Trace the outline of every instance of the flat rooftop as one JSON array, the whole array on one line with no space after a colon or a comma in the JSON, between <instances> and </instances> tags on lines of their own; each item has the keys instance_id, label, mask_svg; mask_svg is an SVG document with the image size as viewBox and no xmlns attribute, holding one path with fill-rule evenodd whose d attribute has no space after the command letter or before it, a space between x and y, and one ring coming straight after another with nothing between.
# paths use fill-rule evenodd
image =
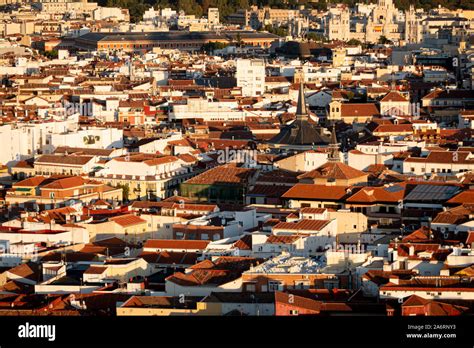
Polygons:
<instances>
[{"instance_id":1,"label":"flat rooftop","mask_svg":"<svg viewBox=\"0 0 474 348\"><path fill-rule=\"evenodd\" d=\"M253 274L268 273L279 274L298 274L307 273L311 274L316 273L321 273L321 269L327 265L321 258L309 257L295 256L288 253L284 253L250 269L244 273Z\"/></svg>"}]
</instances>

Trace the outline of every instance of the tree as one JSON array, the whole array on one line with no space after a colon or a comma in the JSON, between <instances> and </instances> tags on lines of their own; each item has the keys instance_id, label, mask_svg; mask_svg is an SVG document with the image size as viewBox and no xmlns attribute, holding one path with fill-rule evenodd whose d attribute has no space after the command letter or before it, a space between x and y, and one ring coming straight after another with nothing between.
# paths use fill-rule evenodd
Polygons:
<instances>
[{"instance_id":1,"label":"tree","mask_svg":"<svg viewBox=\"0 0 474 348\"><path fill-rule=\"evenodd\" d=\"M324 37L320 34L313 32L308 32L306 36L309 41L313 41L320 42L324 41Z\"/></svg>"},{"instance_id":2,"label":"tree","mask_svg":"<svg viewBox=\"0 0 474 348\"><path fill-rule=\"evenodd\" d=\"M228 46L228 44L227 43L217 42L211 42L204 44L201 49L203 51L208 54L211 53L216 50L222 49Z\"/></svg>"},{"instance_id":3,"label":"tree","mask_svg":"<svg viewBox=\"0 0 474 348\"><path fill-rule=\"evenodd\" d=\"M241 34L238 32L236 36L236 43L237 47L241 47L242 45L242 41Z\"/></svg>"},{"instance_id":4,"label":"tree","mask_svg":"<svg viewBox=\"0 0 474 348\"><path fill-rule=\"evenodd\" d=\"M46 51L44 52L44 56L45 56L50 59L57 59L58 57L58 51L56 50L52 50L50 51Z\"/></svg>"},{"instance_id":5,"label":"tree","mask_svg":"<svg viewBox=\"0 0 474 348\"><path fill-rule=\"evenodd\" d=\"M360 41L356 39L352 39L348 41L347 44L353 46L363 46L363 43Z\"/></svg>"},{"instance_id":6,"label":"tree","mask_svg":"<svg viewBox=\"0 0 474 348\"><path fill-rule=\"evenodd\" d=\"M127 201L129 200L129 196L130 188L128 184L128 183L126 184L117 184L116 188L121 188L122 190L123 201Z\"/></svg>"},{"instance_id":7,"label":"tree","mask_svg":"<svg viewBox=\"0 0 474 348\"><path fill-rule=\"evenodd\" d=\"M197 17L201 17L203 13L203 10L201 6L194 0L178 0L178 10L183 10L186 14L187 15L194 15Z\"/></svg>"},{"instance_id":8,"label":"tree","mask_svg":"<svg viewBox=\"0 0 474 348\"><path fill-rule=\"evenodd\" d=\"M157 0L154 4L153 8L160 9L167 8L171 7L171 6L168 0Z\"/></svg>"},{"instance_id":9,"label":"tree","mask_svg":"<svg viewBox=\"0 0 474 348\"><path fill-rule=\"evenodd\" d=\"M274 28L272 25L268 24L264 27L264 30L269 32L270 33L283 37L287 36L288 35L288 31L287 28L281 27Z\"/></svg>"},{"instance_id":10,"label":"tree","mask_svg":"<svg viewBox=\"0 0 474 348\"><path fill-rule=\"evenodd\" d=\"M384 36L383 35L379 38L378 43L383 45L388 44L392 44L392 41L388 39Z\"/></svg>"},{"instance_id":11,"label":"tree","mask_svg":"<svg viewBox=\"0 0 474 348\"><path fill-rule=\"evenodd\" d=\"M106 7L117 7L124 8L129 10L130 18L131 22L137 22L141 20L143 16L143 14L147 9L151 7L150 4L146 4L143 0L106 0Z\"/></svg>"}]
</instances>

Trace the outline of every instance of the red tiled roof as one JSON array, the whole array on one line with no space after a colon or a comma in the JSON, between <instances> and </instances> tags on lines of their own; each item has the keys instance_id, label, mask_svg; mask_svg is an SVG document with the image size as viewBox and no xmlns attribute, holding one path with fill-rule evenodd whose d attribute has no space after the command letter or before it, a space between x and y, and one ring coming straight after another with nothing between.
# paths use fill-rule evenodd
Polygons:
<instances>
[{"instance_id":1,"label":"red tiled roof","mask_svg":"<svg viewBox=\"0 0 474 348\"><path fill-rule=\"evenodd\" d=\"M238 184L247 182L250 177L256 173L255 169L242 168L232 164L228 164L213 168L201 174L186 181L185 184L204 184L209 185L222 183L227 184Z\"/></svg>"},{"instance_id":2,"label":"red tiled roof","mask_svg":"<svg viewBox=\"0 0 474 348\"><path fill-rule=\"evenodd\" d=\"M359 190L346 200L347 203L373 203L377 202L392 203L396 203L403 199L405 192L405 184L401 183L403 184L398 184L381 187L365 187Z\"/></svg>"},{"instance_id":3,"label":"red tiled roof","mask_svg":"<svg viewBox=\"0 0 474 348\"><path fill-rule=\"evenodd\" d=\"M107 267L105 266L91 266L83 273L88 274L102 274L106 271Z\"/></svg>"},{"instance_id":4,"label":"red tiled roof","mask_svg":"<svg viewBox=\"0 0 474 348\"><path fill-rule=\"evenodd\" d=\"M196 263L198 256L198 254L194 252L188 252L164 251L160 252L144 252L139 255L149 263L164 264L171 265L175 264L180 265L192 265Z\"/></svg>"},{"instance_id":5,"label":"red tiled roof","mask_svg":"<svg viewBox=\"0 0 474 348\"><path fill-rule=\"evenodd\" d=\"M84 178L79 176L72 176L74 177L69 177L58 179L48 184L43 186L42 189L67 189L81 186L87 184L98 185L102 185L102 183L87 179Z\"/></svg>"},{"instance_id":6,"label":"red tiled roof","mask_svg":"<svg viewBox=\"0 0 474 348\"><path fill-rule=\"evenodd\" d=\"M298 176L298 179L305 179L332 178L338 180L348 180L358 178L362 178L367 177L368 174L345 164L340 162L328 162L313 170Z\"/></svg>"},{"instance_id":7,"label":"red tiled roof","mask_svg":"<svg viewBox=\"0 0 474 348\"><path fill-rule=\"evenodd\" d=\"M303 219L296 222L281 222L274 226L273 229L274 230L297 231L295 232L302 231L319 231L330 223L330 220L323 220L307 219Z\"/></svg>"},{"instance_id":8,"label":"red tiled roof","mask_svg":"<svg viewBox=\"0 0 474 348\"><path fill-rule=\"evenodd\" d=\"M425 243L430 240L430 237L431 231L428 227L424 226L421 227L421 228L413 232L407 236L402 239L403 244L404 243L412 243L423 242Z\"/></svg>"},{"instance_id":9,"label":"red tiled roof","mask_svg":"<svg viewBox=\"0 0 474 348\"><path fill-rule=\"evenodd\" d=\"M281 303L287 305L291 303L291 307L303 308L304 309L312 312L316 314L320 312L322 307L322 302L300 296L295 295L277 291L275 293L275 303Z\"/></svg>"},{"instance_id":10,"label":"red tiled roof","mask_svg":"<svg viewBox=\"0 0 474 348\"><path fill-rule=\"evenodd\" d=\"M38 186L46 180L47 180L47 178L43 176L36 176L34 177L28 178L24 180L18 182L14 184L13 183L13 187L34 187Z\"/></svg>"},{"instance_id":11,"label":"red tiled roof","mask_svg":"<svg viewBox=\"0 0 474 348\"><path fill-rule=\"evenodd\" d=\"M193 270L187 274L178 272L167 278L165 280L185 286L199 286L203 285L210 286L216 286L227 283L241 277L242 272L248 270L251 266L256 264L259 260L255 258L233 257L220 257L214 262L207 260L187 268Z\"/></svg>"},{"instance_id":12,"label":"red tiled roof","mask_svg":"<svg viewBox=\"0 0 474 348\"><path fill-rule=\"evenodd\" d=\"M376 105L372 103L362 104L355 104L349 103L347 104L342 104L341 107L341 116L344 117L372 117L379 114L379 110L377 109Z\"/></svg>"},{"instance_id":13,"label":"red tiled roof","mask_svg":"<svg viewBox=\"0 0 474 348\"><path fill-rule=\"evenodd\" d=\"M468 221L470 216L474 213L474 204L463 204L463 205L455 207L439 213L433 220L432 223L453 224L460 224Z\"/></svg>"},{"instance_id":14,"label":"red tiled roof","mask_svg":"<svg viewBox=\"0 0 474 348\"><path fill-rule=\"evenodd\" d=\"M423 307L425 315L430 316L447 316L460 315L467 311L470 308L451 304L445 303L433 300L425 299L421 297L416 295L411 295L402 305L403 308L410 307Z\"/></svg>"},{"instance_id":15,"label":"red tiled roof","mask_svg":"<svg viewBox=\"0 0 474 348\"><path fill-rule=\"evenodd\" d=\"M380 100L380 102L408 102L408 100L402 95L398 92L394 91L391 91Z\"/></svg>"},{"instance_id":16,"label":"red tiled roof","mask_svg":"<svg viewBox=\"0 0 474 348\"><path fill-rule=\"evenodd\" d=\"M49 164L66 165L84 165L94 159L94 156L87 156L67 155L43 155L36 159L35 164L41 164L45 163Z\"/></svg>"},{"instance_id":17,"label":"red tiled roof","mask_svg":"<svg viewBox=\"0 0 474 348\"><path fill-rule=\"evenodd\" d=\"M300 208L300 213L305 214L322 214L328 210L325 208L314 208L306 207L301 209Z\"/></svg>"},{"instance_id":18,"label":"red tiled roof","mask_svg":"<svg viewBox=\"0 0 474 348\"><path fill-rule=\"evenodd\" d=\"M379 124L373 131L373 133L377 132L378 133L401 133L399 132L405 133L409 133L413 132L413 126L410 124Z\"/></svg>"},{"instance_id":19,"label":"red tiled roof","mask_svg":"<svg viewBox=\"0 0 474 348\"><path fill-rule=\"evenodd\" d=\"M177 250L175 249L184 250L188 249L193 250L204 250L210 242L209 241L195 240L160 240L152 239L146 241L143 247L148 248L168 250Z\"/></svg>"},{"instance_id":20,"label":"red tiled roof","mask_svg":"<svg viewBox=\"0 0 474 348\"><path fill-rule=\"evenodd\" d=\"M234 243L234 247L239 249L242 250L251 250L252 248L252 236L249 234L247 234Z\"/></svg>"},{"instance_id":21,"label":"red tiled roof","mask_svg":"<svg viewBox=\"0 0 474 348\"><path fill-rule=\"evenodd\" d=\"M301 236L297 235L270 235L267 240L266 243L273 244L289 244L293 243L301 238Z\"/></svg>"},{"instance_id":22,"label":"red tiled roof","mask_svg":"<svg viewBox=\"0 0 474 348\"><path fill-rule=\"evenodd\" d=\"M118 224L123 227L125 227L146 223L146 222L147 221L135 215L131 214L126 214L128 215L123 215L110 218L108 219Z\"/></svg>"},{"instance_id":23,"label":"red tiled roof","mask_svg":"<svg viewBox=\"0 0 474 348\"><path fill-rule=\"evenodd\" d=\"M315 200L336 201L341 200L349 194L345 191L348 189L344 186L332 186L309 184L297 184L290 189L281 197L289 199L302 199Z\"/></svg>"},{"instance_id":24,"label":"red tiled roof","mask_svg":"<svg viewBox=\"0 0 474 348\"><path fill-rule=\"evenodd\" d=\"M464 151L450 152L452 151L431 151L426 158L420 157L410 157L405 160L407 162L424 162L428 163L463 164L474 164L474 157L468 158L471 154L470 152Z\"/></svg>"}]
</instances>

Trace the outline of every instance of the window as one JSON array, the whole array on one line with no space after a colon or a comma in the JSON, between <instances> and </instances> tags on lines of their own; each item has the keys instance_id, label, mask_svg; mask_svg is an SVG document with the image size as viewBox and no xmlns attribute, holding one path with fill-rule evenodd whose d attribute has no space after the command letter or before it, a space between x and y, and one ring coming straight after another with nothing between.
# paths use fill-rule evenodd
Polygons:
<instances>
[{"instance_id":1,"label":"window","mask_svg":"<svg viewBox=\"0 0 474 348\"><path fill-rule=\"evenodd\" d=\"M291 315L298 315L298 310L290 310L289 313Z\"/></svg>"},{"instance_id":2,"label":"window","mask_svg":"<svg viewBox=\"0 0 474 348\"><path fill-rule=\"evenodd\" d=\"M256 290L256 288L255 284L246 284L246 291L253 292L257 291Z\"/></svg>"},{"instance_id":3,"label":"window","mask_svg":"<svg viewBox=\"0 0 474 348\"><path fill-rule=\"evenodd\" d=\"M268 290L271 291L276 291L281 290L283 289L283 285L278 281L269 281L268 284Z\"/></svg>"},{"instance_id":4,"label":"window","mask_svg":"<svg viewBox=\"0 0 474 348\"><path fill-rule=\"evenodd\" d=\"M307 280L298 280L300 281L295 281L294 286L295 289L309 289L310 285L309 281Z\"/></svg>"}]
</instances>

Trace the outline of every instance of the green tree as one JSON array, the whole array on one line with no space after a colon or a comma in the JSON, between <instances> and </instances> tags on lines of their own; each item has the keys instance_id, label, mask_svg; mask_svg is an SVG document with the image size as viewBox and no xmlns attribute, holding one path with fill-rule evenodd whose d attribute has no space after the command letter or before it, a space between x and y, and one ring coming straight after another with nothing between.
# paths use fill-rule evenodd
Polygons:
<instances>
[{"instance_id":1,"label":"green tree","mask_svg":"<svg viewBox=\"0 0 474 348\"><path fill-rule=\"evenodd\" d=\"M130 188L128 184L128 183L126 184L119 184L115 187L119 188L123 189L122 190L123 201L128 201L129 199Z\"/></svg>"},{"instance_id":2,"label":"green tree","mask_svg":"<svg viewBox=\"0 0 474 348\"><path fill-rule=\"evenodd\" d=\"M324 36L323 36L320 34L313 32L308 32L306 36L307 36L307 39L311 41L322 42L324 41Z\"/></svg>"},{"instance_id":3,"label":"green tree","mask_svg":"<svg viewBox=\"0 0 474 348\"><path fill-rule=\"evenodd\" d=\"M211 53L215 50L222 49L228 46L228 44L227 43L217 42L210 42L205 44L204 44L201 49L206 53Z\"/></svg>"},{"instance_id":4,"label":"green tree","mask_svg":"<svg viewBox=\"0 0 474 348\"><path fill-rule=\"evenodd\" d=\"M117 7L124 8L129 10L130 18L131 22L137 22L141 20L143 16L143 14L147 9L151 7L151 5L144 2L144 0L106 0L105 6L110 7Z\"/></svg>"},{"instance_id":5,"label":"green tree","mask_svg":"<svg viewBox=\"0 0 474 348\"><path fill-rule=\"evenodd\" d=\"M52 50L50 51L46 51L44 52L44 56L45 56L50 59L57 59L58 57L58 51L56 50Z\"/></svg>"},{"instance_id":6,"label":"green tree","mask_svg":"<svg viewBox=\"0 0 474 348\"><path fill-rule=\"evenodd\" d=\"M391 44L392 42L392 41L388 39L384 36L383 35L379 38L378 42L379 44L383 44L383 45L387 44Z\"/></svg>"},{"instance_id":7,"label":"green tree","mask_svg":"<svg viewBox=\"0 0 474 348\"><path fill-rule=\"evenodd\" d=\"M348 41L347 44L353 46L362 46L363 44L362 42L356 39L352 39Z\"/></svg>"},{"instance_id":8,"label":"green tree","mask_svg":"<svg viewBox=\"0 0 474 348\"><path fill-rule=\"evenodd\" d=\"M203 10L201 6L194 0L178 0L178 8L179 10L183 10L187 15L194 15L197 17L201 17L203 13Z\"/></svg>"},{"instance_id":9,"label":"green tree","mask_svg":"<svg viewBox=\"0 0 474 348\"><path fill-rule=\"evenodd\" d=\"M264 30L269 32L270 33L283 37L288 35L288 31L287 28L282 27L278 27L276 28L271 25L266 25L264 28Z\"/></svg>"}]
</instances>

